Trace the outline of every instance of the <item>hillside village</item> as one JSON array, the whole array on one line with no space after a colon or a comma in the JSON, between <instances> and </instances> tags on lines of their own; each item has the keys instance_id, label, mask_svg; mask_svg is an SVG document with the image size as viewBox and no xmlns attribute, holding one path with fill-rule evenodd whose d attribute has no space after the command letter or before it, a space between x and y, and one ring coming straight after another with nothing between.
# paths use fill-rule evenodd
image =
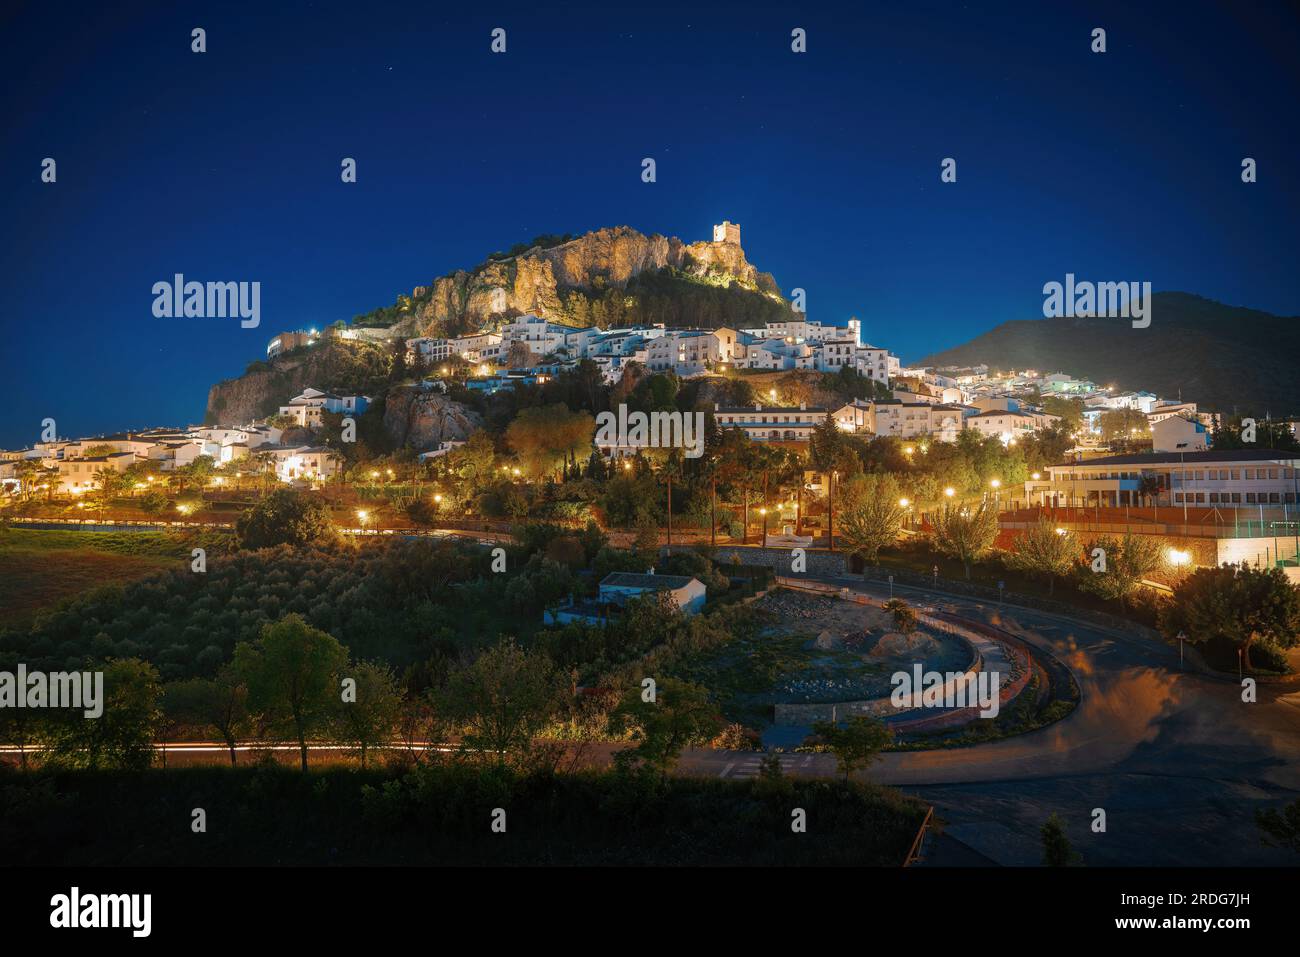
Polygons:
<instances>
[{"instance_id":1,"label":"hillside village","mask_svg":"<svg viewBox=\"0 0 1300 957\"><path fill-rule=\"evenodd\" d=\"M1007 449L1037 441L1033 471L997 485L1007 502L1036 507L1169 505L1236 508L1280 506L1286 521L1296 500L1296 471L1266 445L1216 454L1213 440L1224 424L1220 415L1188 401L1144 391L1123 391L1057 371L905 366L887 347L867 341L859 319L828 323L802 315L738 327L670 327L661 323L609 328L575 327L530 313L503 316L472 333L450 337L402 336L403 323L382 327L345 325L279 332L265 347L269 366L328 349L376 349L391 365L391 376L374 395L345 393L332 382L316 382L279 397L276 412L244 421L221 421L182 428L151 428L79 438L52 437L0 454L0 486L10 503L41 498L85 509L85 500L123 491L153 501L153 512L194 510L179 492L273 482L307 488L392 477L399 459L430 470L501 416L514 417L562 384L580 382L625 398L649 380L664 379L671 394L695 382L694 404L721 433L735 430L751 442L805 460L825 429L865 442L888 440L917 462L931 445L991 442ZM739 226L725 221L713 230L719 259L743 263ZM591 439L580 456L571 448L575 469L588 453L611 461L643 450ZM522 474L501 420L490 440L506 475ZM1295 438L1297 423L1279 423L1274 435ZM808 489L826 491L816 469L810 469ZM411 428L414 415L434 422L429 428ZM369 444L356 438L358 427L370 436ZM1245 465L1262 455L1263 467Z\"/></svg>"}]
</instances>

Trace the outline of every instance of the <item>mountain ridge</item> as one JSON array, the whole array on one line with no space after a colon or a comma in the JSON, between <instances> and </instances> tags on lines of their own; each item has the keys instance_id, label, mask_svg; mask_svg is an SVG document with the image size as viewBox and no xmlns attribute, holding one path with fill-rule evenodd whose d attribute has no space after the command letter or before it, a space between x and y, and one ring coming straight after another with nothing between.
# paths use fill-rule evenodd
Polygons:
<instances>
[{"instance_id":1,"label":"mountain ridge","mask_svg":"<svg viewBox=\"0 0 1300 957\"><path fill-rule=\"evenodd\" d=\"M1151 326L1136 330L1128 320L1103 318L1038 318L1006 321L962 344L930 354L917 364L925 366L968 366L984 364L998 370L1031 368L1043 373L1061 371L1123 390L1146 389L1168 398L1181 397L1214 411L1277 416L1300 413L1300 399L1295 390L1300 342L1300 316L1279 316L1249 307L1231 306L1192 293L1169 291L1152 295Z\"/></svg>"}]
</instances>

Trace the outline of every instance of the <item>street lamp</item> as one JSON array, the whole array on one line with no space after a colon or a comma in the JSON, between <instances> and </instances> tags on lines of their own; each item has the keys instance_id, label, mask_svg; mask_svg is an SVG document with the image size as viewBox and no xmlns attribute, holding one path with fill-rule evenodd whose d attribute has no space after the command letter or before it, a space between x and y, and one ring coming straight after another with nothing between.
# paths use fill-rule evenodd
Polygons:
<instances>
[{"instance_id":1,"label":"street lamp","mask_svg":"<svg viewBox=\"0 0 1300 957\"><path fill-rule=\"evenodd\" d=\"M760 514L763 519L763 548L766 548L767 542L767 533L768 529L767 516L767 511L766 507L760 507Z\"/></svg>"},{"instance_id":2,"label":"street lamp","mask_svg":"<svg viewBox=\"0 0 1300 957\"><path fill-rule=\"evenodd\" d=\"M363 534L368 517L368 512L362 508L356 513L360 523Z\"/></svg>"},{"instance_id":3,"label":"street lamp","mask_svg":"<svg viewBox=\"0 0 1300 957\"><path fill-rule=\"evenodd\" d=\"M945 497L950 498L954 497L955 493L955 489L952 487L946 487L944 490Z\"/></svg>"}]
</instances>

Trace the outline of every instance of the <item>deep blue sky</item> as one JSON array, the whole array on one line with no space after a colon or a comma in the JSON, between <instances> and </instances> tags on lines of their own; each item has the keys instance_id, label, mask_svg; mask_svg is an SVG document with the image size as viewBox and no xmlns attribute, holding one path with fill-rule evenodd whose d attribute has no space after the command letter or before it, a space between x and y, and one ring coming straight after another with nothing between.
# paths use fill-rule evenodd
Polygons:
<instances>
[{"instance_id":1,"label":"deep blue sky","mask_svg":"<svg viewBox=\"0 0 1300 957\"><path fill-rule=\"evenodd\" d=\"M700 240L724 217L741 224L748 258L788 289L804 286L812 319L862 318L867 338L910 359L963 341L1006 319L1041 316L1042 284L1072 270L1082 278L1143 281L1288 315L1300 313L1297 14L1236 4L888 3L871 8L642 5L371 3L29 4L0 16L0 224L0 309L6 385L0 447L30 444L47 415L68 435L201 420L210 382L239 373L275 332L350 317L532 235L622 225ZM150 286L178 271L198 280L261 280L262 327L243 331L235 320L154 319ZM1245 155L1258 159L1260 183L1243 186L1238 165ZM359 184L340 183L341 157L358 158ZM789 52L792 27L808 29L809 53ZM208 53L190 53L191 27L208 29ZM957 158L958 183L939 183L939 161ZM1088 51L1093 26L1108 29L1108 53ZM491 55L488 33L508 29L508 53ZM43 157L58 160L58 184L39 182ZM657 158L658 183L639 181L643 156Z\"/></svg>"}]
</instances>

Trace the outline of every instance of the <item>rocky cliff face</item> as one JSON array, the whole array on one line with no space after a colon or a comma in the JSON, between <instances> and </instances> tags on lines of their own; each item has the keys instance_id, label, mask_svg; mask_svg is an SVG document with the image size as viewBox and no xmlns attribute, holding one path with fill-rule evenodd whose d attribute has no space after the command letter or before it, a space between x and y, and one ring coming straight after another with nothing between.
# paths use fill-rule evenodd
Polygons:
<instances>
[{"instance_id":1,"label":"rocky cliff face","mask_svg":"<svg viewBox=\"0 0 1300 957\"><path fill-rule=\"evenodd\" d=\"M389 391L385 405L383 423L386 434L397 447L409 446L419 452L437 448L443 441L463 441L483 426L479 413L437 392L423 391L415 387L400 387Z\"/></svg>"},{"instance_id":2,"label":"rocky cliff face","mask_svg":"<svg viewBox=\"0 0 1300 957\"><path fill-rule=\"evenodd\" d=\"M240 377L219 382L210 387L205 421L211 424L242 425L274 413L313 381L312 370L316 365L311 354L279 361L261 368L253 368Z\"/></svg>"},{"instance_id":3,"label":"rocky cliff face","mask_svg":"<svg viewBox=\"0 0 1300 957\"><path fill-rule=\"evenodd\" d=\"M210 423L240 425L273 414L307 386L347 394L375 395L384 388L393 360L392 346L380 343L327 341L315 346L276 357L269 361L252 363L242 376L217 383L210 388L205 420Z\"/></svg>"},{"instance_id":4,"label":"rocky cliff face","mask_svg":"<svg viewBox=\"0 0 1300 957\"><path fill-rule=\"evenodd\" d=\"M748 263L739 244L703 242L685 243L674 237L647 235L625 226L601 229L548 249L536 247L512 257L486 263L469 272L463 270L435 279L430 286L416 287L411 296L411 316L397 324L395 335L455 335L491 324L495 318L527 312L558 321L566 319L562 291L569 289L595 290L622 287L640 273L670 266L692 276L730 279L743 288L779 295L775 280Z\"/></svg>"}]
</instances>

